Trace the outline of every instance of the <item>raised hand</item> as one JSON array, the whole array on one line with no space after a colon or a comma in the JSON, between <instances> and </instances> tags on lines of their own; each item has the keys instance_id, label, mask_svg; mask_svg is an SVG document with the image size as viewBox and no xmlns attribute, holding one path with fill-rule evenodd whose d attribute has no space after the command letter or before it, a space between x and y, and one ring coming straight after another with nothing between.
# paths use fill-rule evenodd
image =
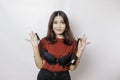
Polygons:
<instances>
[{"instance_id":1,"label":"raised hand","mask_svg":"<svg viewBox=\"0 0 120 80\"><path fill-rule=\"evenodd\" d=\"M30 32L32 33L29 33L30 39L26 39L27 41L31 43L33 47L37 47L38 46L38 42L36 34L34 32Z\"/></svg>"},{"instance_id":2,"label":"raised hand","mask_svg":"<svg viewBox=\"0 0 120 80\"><path fill-rule=\"evenodd\" d=\"M81 37L78 43L78 49L84 50L87 44L90 44L90 42L87 42L87 38L85 34L84 34L82 38Z\"/></svg>"}]
</instances>

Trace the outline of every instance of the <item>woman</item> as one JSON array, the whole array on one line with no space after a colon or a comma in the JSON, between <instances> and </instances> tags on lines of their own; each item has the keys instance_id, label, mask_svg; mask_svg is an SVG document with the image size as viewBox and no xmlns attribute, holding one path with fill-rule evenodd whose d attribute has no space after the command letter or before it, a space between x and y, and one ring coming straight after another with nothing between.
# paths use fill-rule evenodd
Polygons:
<instances>
[{"instance_id":1,"label":"woman","mask_svg":"<svg viewBox=\"0 0 120 80\"><path fill-rule=\"evenodd\" d=\"M90 42L87 42L87 39L85 35L80 39L77 40L77 42L72 34L72 33L70 28L68 19L66 15L63 11L55 11L51 16L49 21L48 30L47 36L41 39L40 42L38 41L37 36L34 32L31 32L30 35L30 39L27 39L32 45L34 53L34 57L36 65L40 70L39 74L38 72L37 80L71 80L70 73L69 75L69 70L75 70L78 65L80 61L81 56L85 48L85 46Z\"/></svg>"}]
</instances>

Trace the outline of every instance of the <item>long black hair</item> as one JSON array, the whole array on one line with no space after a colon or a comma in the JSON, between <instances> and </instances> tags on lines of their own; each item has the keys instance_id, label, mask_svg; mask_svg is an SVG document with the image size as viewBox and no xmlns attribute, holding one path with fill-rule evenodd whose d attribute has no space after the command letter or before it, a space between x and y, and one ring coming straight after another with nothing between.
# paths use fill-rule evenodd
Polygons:
<instances>
[{"instance_id":1,"label":"long black hair","mask_svg":"<svg viewBox=\"0 0 120 80\"><path fill-rule=\"evenodd\" d=\"M70 28L69 21L67 15L62 11L57 11L53 12L50 18L48 26L48 30L46 38L46 40L50 42L51 43L55 43L56 41L56 35L54 31L53 30L53 22L55 17L59 15L60 16L62 17L66 25L66 26L65 30L63 34L64 38L64 43L67 45L71 45L75 39Z\"/></svg>"}]
</instances>

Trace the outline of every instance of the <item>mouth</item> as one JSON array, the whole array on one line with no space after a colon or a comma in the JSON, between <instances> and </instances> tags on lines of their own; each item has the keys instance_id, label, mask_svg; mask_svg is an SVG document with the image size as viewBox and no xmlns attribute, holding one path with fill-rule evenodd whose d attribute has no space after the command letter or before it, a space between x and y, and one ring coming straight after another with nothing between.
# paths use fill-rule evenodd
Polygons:
<instances>
[{"instance_id":1,"label":"mouth","mask_svg":"<svg viewBox=\"0 0 120 80\"><path fill-rule=\"evenodd\" d=\"M58 31L63 31L60 29L55 29Z\"/></svg>"}]
</instances>

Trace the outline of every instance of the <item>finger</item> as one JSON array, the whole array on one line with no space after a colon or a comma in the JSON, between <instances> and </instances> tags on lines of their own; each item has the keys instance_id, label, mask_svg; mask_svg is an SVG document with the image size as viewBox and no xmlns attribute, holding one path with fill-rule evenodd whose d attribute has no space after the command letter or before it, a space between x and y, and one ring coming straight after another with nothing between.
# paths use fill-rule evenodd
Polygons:
<instances>
[{"instance_id":1,"label":"finger","mask_svg":"<svg viewBox=\"0 0 120 80\"><path fill-rule=\"evenodd\" d=\"M33 30L32 32L32 36L34 34Z\"/></svg>"},{"instance_id":2,"label":"finger","mask_svg":"<svg viewBox=\"0 0 120 80\"><path fill-rule=\"evenodd\" d=\"M33 39L37 37L36 36L34 32L32 30L31 35L32 40Z\"/></svg>"},{"instance_id":3,"label":"finger","mask_svg":"<svg viewBox=\"0 0 120 80\"><path fill-rule=\"evenodd\" d=\"M84 40L85 38L85 34L84 34L81 39Z\"/></svg>"},{"instance_id":4,"label":"finger","mask_svg":"<svg viewBox=\"0 0 120 80\"><path fill-rule=\"evenodd\" d=\"M83 38L84 39L86 35L84 33Z\"/></svg>"},{"instance_id":5,"label":"finger","mask_svg":"<svg viewBox=\"0 0 120 80\"><path fill-rule=\"evenodd\" d=\"M29 33L30 38L32 38L32 33Z\"/></svg>"},{"instance_id":6,"label":"finger","mask_svg":"<svg viewBox=\"0 0 120 80\"><path fill-rule=\"evenodd\" d=\"M86 36L83 40L85 43L87 41L87 37Z\"/></svg>"},{"instance_id":7,"label":"finger","mask_svg":"<svg viewBox=\"0 0 120 80\"><path fill-rule=\"evenodd\" d=\"M24 39L29 42L31 41L28 39Z\"/></svg>"},{"instance_id":8,"label":"finger","mask_svg":"<svg viewBox=\"0 0 120 80\"><path fill-rule=\"evenodd\" d=\"M86 42L88 38L87 39L86 34L84 34L83 37L83 41Z\"/></svg>"},{"instance_id":9,"label":"finger","mask_svg":"<svg viewBox=\"0 0 120 80\"><path fill-rule=\"evenodd\" d=\"M84 42L86 42L88 38L86 37L85 37L81 40Z\"/></svg>"},{"instance_id":10,"label":"finger","mask_svg":"<svg viewBox=\"0 0 120 80\"><path fill-rule=\"evenodd\" d=\"M78 44L81 44L81 38L78 42Z\"/></svg>"},{"instance_id":11,"label":"finger","mask_svg":"<svg viewBox=\"0 0 120 80\"><path fill-rule=\"evenodd\" d=\"M36 33L34 36L35 39L37 39Z\"/></svg>"},{"instance_id":12,"label":"finger","mask_svg":"<svg viewBox=\"0 0 120 80\"><path fill-rule=\"evenodd\" d=\"M32 35L35 36L35 34L32 30Z\"/></svg>"},{"instance_id":13,"label":"finger","mask_svg":"<svg viewBox=\"0 0 120 80\"><path fill-rule=\"evenodd\" d=\"M90 44L92 42L87 42L87 44Z\"/></svg>"}]
</instances>

